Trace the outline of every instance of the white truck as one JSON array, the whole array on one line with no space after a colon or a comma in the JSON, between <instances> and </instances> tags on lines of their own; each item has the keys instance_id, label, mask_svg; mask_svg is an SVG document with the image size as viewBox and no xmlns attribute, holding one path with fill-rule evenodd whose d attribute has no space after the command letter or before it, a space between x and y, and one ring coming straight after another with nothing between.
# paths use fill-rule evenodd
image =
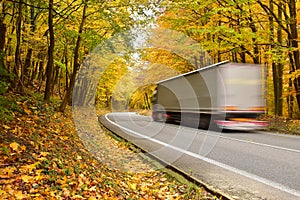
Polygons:
<instances>
[{"instance_id":1,"label":"white truck","mask_svg":"<svg viewBox=\"0 0 300 200\"><path fill-rule=\"evenodd\" d=\"M215 64L187 73L158 82L153 99L153 107L152 116L155 121L172 122L195 126L206 129L212 126L217 126L224 129L249 130L263 129L268 126L268 122L256 120L259 115L265 113L265 102L263 96L263 87L262 68L260 65L239 63L230 63L226 61Z\"/></svg>"}]
</instances>

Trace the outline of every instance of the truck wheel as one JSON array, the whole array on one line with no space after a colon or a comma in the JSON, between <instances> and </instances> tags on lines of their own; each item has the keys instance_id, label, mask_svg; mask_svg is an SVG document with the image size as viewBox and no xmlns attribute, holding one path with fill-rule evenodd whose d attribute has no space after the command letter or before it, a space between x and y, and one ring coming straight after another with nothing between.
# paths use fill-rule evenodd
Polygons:
<instances>
[{"instance_id":1,"label":"truck wheel","mask_svg":"<svg viewBox=\"0 0 300 200\"><path fill-rule=\"evenodd\" d=\"M202 114L200 116L199 128L207 130L209 128L211 117L210 115Z\"/></svg>"},{"instance_id":2,"label":"truck wheel","mask_svg":"<svg viewBox=\"0 0 300 200\"><path fill-rule=\"evenodd\" d=\"M163 112L157 112L157 117L156 115L157 121L161 122L165 122L166 120L166 114Z\"/></svg>"}]
</instances>

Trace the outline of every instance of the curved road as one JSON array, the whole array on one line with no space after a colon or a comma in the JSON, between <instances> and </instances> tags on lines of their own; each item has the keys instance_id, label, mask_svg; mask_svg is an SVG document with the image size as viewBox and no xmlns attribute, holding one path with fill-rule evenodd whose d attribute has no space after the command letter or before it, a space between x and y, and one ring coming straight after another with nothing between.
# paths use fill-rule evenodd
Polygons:
<instances>
[{"instance_id":1,"label":"curved road","mask_svg":"<svg viewBox=\"0 0 300 200\"><path fill-rule=\"evenodd\" d=\"M222 133L211 131L202 130L170 124L155 122L149 117L138 115L134 113L111 113L100 117L101 123L117 134L127 139L147 152L192 177L210 186L233 199L300 199L300 137L296 136L281 135L262 132L230 132Z\"/></svg>"}]
</instances>

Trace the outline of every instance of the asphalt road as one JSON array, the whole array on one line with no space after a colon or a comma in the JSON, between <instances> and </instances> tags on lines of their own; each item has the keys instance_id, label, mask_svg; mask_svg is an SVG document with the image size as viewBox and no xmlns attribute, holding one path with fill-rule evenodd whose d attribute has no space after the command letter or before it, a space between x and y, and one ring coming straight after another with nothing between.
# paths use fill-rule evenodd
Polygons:
<instances>
[{"instance_id":1,"label":"asphalt road","mask_svg":"<svg viewBox=\"0 0 300 200\"><path fill-rule=\"evenodd\" d=\"M300 199L300 137L296 136L281 135L263 132L228 132L223 133L196 129L177 125L155 122L149 117L138 115L134 113L111 113L100 117L100 122L117 134L127 139L159 159L209 186L234 199Z\"/></svg>"}]
</instances>

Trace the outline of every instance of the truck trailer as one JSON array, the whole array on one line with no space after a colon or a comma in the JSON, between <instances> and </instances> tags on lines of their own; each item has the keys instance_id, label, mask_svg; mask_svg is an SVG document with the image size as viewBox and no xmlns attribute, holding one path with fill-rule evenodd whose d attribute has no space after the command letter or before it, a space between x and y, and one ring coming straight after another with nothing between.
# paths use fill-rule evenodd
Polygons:
<instances>
[{"instance_id":1,"label":"truck trailer","mask_svg":"<svg viewBox=\"0 0 300 200\"><path fill-rule=\"evenodd\" d=\"M164 80L157 83L153 98L153 105L152 116L154 121L179 123L185 125L196 126L200 128L207 129L211 127L218 127L223 129L246 130L250 130L265 129L269 124L265 121L256 120L258 116L265 113L266 108L265 104L263 88L262 67L256 64L232 63L224 61Z\"/></svg>"}]
</instances>

